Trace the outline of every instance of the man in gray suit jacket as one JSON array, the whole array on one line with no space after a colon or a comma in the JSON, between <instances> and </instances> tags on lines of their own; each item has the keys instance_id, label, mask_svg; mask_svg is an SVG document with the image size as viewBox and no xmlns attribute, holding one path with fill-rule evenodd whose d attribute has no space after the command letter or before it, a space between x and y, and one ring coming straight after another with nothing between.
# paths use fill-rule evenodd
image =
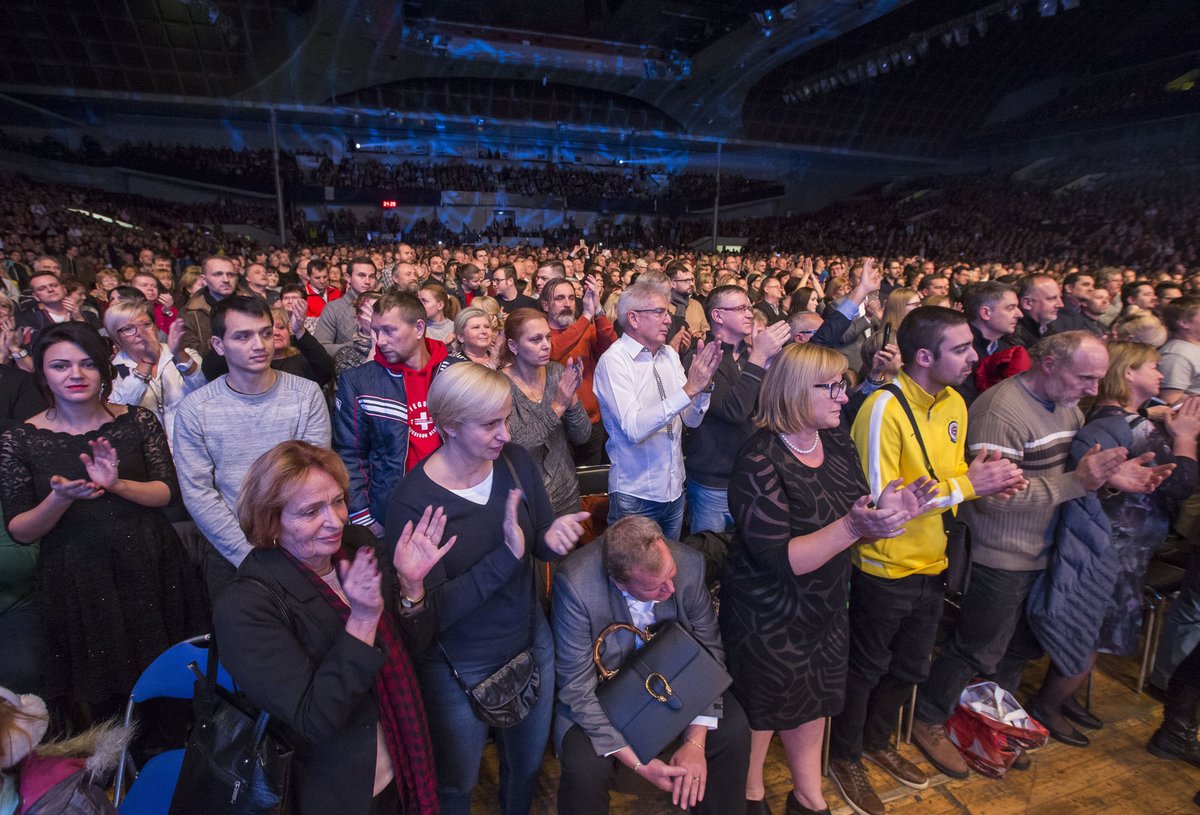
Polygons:
<instances>
[{"instance_id":1,"label":"man in gray suit jacket","mask_svg":"<svg viewBox=\"0 0 1200 815\"><path fill-rule=\"evenodd\" d=\"M555 639L558 694L554 730L561 767L558 815L603 815L609 811L609 795L619 762L673 796L673 803L701 813L739 813L745 811L744 787L749 757L749 728L743 711L728 690L678 735L678 742L666 761L656 758L643 765L604 711L595 694L598 678L592 659L593 642L610 623L621 622L641 628L675 619L720 660L725 659L717 619L705 584L703 555L679 543L664 541L661 528L652 519L630 515L611 525L603 539L574 553L561 563L554 578L552 619ZM608 636L600 655L608 668L623 665L641 644L633 634L623 630Z\"/></svg>"}]
</instances>

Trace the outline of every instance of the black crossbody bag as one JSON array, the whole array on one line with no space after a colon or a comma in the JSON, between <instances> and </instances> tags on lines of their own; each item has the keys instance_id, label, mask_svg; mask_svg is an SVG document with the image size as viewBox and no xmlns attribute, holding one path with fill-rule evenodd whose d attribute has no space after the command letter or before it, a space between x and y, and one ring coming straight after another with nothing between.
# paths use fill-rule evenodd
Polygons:
<instances>
[{"instance_id":1,"label":"black crossbody bag","mask_svg":"<svg viewBox=\"0 0 1200 815\"><path fill-rule=\"evenodd\" d=\"M948 563L945 578L947 592L962 595L966 590L970 576L970 533L966 524L957 522L954 514L948 506L940 514L943 527L947 538L946 553ZM922 455L928 475L936 482L941 482L934 469L912 410L900 387L893 382L882 388L895 396L909 420Z\"/></svg>"},{"instance_id":2,"label":"black crossbody bag","mask_svg":"<svg viewBox=\"0 0 1200 815\"><path fill-rule=\"evenodd\" d=\"M512 658L491 675L473 687L468 686L460 676L439 640L437 648L449 666L456 681L467 696L477 719L492 727L505 728L513 726L526 719L539 698L541 680L540 673L532 652L536 631L536 619L533 615L538 614L541 606L538 600L535 574L529 631L530 645ZM524 492L523 486L509 458L503 452L501 456L515 484Z\"/></svg>"}]
</instances>

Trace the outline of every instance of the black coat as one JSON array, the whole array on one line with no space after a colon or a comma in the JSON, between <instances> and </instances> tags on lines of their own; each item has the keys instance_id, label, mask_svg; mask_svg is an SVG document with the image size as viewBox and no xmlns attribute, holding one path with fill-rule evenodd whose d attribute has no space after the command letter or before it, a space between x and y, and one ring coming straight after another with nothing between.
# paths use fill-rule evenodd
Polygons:
<instances>
[{"instance_id":1,"label":"black coat","mask_svg":"<svg viewBox=\"0 0 1200 815\"><path fill-rule=\"evenodd\" d=\"M348 634L339 615L304 574L278 549L253 549L238 569L238 577L255 577L273 588L291 610L295 631L261 588L236 579L216 598L213 623L222 662L246 696L290 728L295 752L294 779L295 815L366 815L370 812L375 774L379 704L373 685L386 657L380 648L369 646ZM380 552L386 609L400 625L411 653L431 641L424 614L406 617L398 613L399 584L385 556ZM347 549L378 542L363 527L347 526L343 539Z\"/></svg>"}]
</instances>

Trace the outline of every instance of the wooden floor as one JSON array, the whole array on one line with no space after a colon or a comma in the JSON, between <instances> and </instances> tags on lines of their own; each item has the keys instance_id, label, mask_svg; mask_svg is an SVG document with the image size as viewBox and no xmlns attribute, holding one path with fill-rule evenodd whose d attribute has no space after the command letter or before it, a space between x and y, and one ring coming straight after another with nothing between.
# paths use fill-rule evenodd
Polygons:
<instances>
[{"instance_id":1,"label":"wooden floor","mask_svg":"<svg viewBox=\"0 0 1200 815\"><path fill-rule=\"evenodd\" d=\"M1163 761L1148 754L1143 747L1161 721L1161 705L1148 696L1134 693L1137 665L1128 660L1103 657L1095 674L1093 711L1107 723L1103 729L1089 732L1093 744L1087 749L1072 748L1053 741L1032 755L1032 767L1026 772L1010 772L1002 781L974 775L959 782L938 774L928 790L917 792L901 786L868 763L870 778L886 804L889 815L1084 815L1167 815L1171 813L1200 813L1192 799L1200 785L1200 770L1180 761ZM776 738L766 767L767 800L774 815L782 815L790 782L781 746ZM666 815L675 811L668 798L612 793L611 815ZM493 815L499 812L496 802L497 768L494 750L489 746L474 800L473 815ZM533 812L538 815L554 814L559 764L548 751ZM853 815L832 784L826 780L825 795L834 815ZM1032 666L1026 674L1022 698L1037 687L1045 668L1045 663ZM932 770L914 746L904 744L900 751L928 770Z\"/></svg>"}]
</instances>

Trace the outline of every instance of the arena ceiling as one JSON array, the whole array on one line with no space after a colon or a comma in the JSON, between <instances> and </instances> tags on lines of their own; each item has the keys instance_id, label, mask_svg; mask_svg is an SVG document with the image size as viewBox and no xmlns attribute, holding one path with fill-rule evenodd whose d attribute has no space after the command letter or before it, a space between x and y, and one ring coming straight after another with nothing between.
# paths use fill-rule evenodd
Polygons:
<instances>
[{"instance_id":1,"label":"arena ceiling","mask_svg":"<svg viewBox=\"0 0 1200 815\"><path fill-rule=\"evenodd\" d=\"M455 123L502 126L533 122L575 130L717 139L888 155L942 156L995 119L998 108L1022 112L1015 100L1032 88L1024 104L1136 65L1194 58L1200 38L1200 3L1177 0L797 0L787 3L656 0L74 0L8 0L0 5L0 95L7 121L48 116L95 125L111 112L143 109L207 115L226 106L246 111L277 107L282 115L318 122L324 117L418 115Z\"/></svg>"}]
</instances>

